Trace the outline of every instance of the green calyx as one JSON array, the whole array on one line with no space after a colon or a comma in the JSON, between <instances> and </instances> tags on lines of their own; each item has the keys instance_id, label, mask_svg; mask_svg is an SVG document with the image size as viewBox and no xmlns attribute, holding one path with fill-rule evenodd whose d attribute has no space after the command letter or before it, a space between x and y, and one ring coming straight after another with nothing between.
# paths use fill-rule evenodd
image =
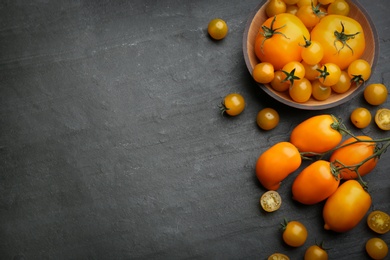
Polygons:
<instances>
[{"instance_id":1,"label":"green calyx","mask_svg":"<svg viewBox=\"0 0 390 260\"><path fill-rule=\"evenodd\" d=\"M344 29L344 25L341 21L341 25L342 27L341 32L335 31L334 30L334 34L336 38L334 42L334 45L338 53L343 49L344 49L345 46L351 50L352 54L354 53L353 49L348 45L347 41L351 39L354 39L356 35L357 35L361 32L357 32L353 34L347 34L344 32L345 28ZM342 46L339 50L336 45L337 42L341 42L342 44Z\"/></svg>"},{"instance_id":2,"label":"green calyx","mask_svg":"<svg viewBox=\"0 0 390 260\"><path fill-rule=\"evenodd\" d=\"M263 48L264 42L268 39L269 39L275 35L279 34L288 39L289 39L286 35L279 31L277 30L279 30L286 26L286 25L276 28L272 28L274 27L274 22L276 21L276 17L275 15L270 25L270 27L268 27L264 25L261 27L263 32L259 32L264 36L264 38L261 45L261 49L262 53L264 53Z\"/></svg>"}]
</instances>

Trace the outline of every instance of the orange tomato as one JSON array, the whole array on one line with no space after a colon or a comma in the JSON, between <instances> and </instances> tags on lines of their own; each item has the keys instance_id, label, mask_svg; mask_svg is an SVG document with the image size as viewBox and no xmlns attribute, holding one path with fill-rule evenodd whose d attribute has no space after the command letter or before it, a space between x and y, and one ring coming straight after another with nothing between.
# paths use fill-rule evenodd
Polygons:
<instances>
[{"instance_id":1,"label":"orange tomato","mask_svg":"<svg viewBox=\"0 0 390 260\"><path fill-rule=\"evenodd\" d=\"M348 180L339 186L339 187L326 201L323 209L324 227L327 230L332 230L336 232L345 232L354 228L361 221L368 211L372 203L372 199L368 192L366 192L360 183L355 180Z\"/></svg>"},{"instance_id":2,"label":"orange tomato","mask_svg":"<svg viewBox=\"0 0 390 260\"><path fill-rule=\"evenodd\" d=\"M367 158L375 153L376 145L372 142L360 142L352 143L357 140L353 137L352 137L342 142L341 146L348 144L353 143L353 144L339 148L332 153L330 160L332 162L339 167L343 165L348 166L352 166L358 164ZM360 166L358 170L359 174L363 176L371 172L376 166L378 158L376 157L369 160ZM355 169L344 168L339 171L340 174L343 179L354 179L358 177ZM361 140L372 140L372 138L368 136L356 136Z\"/></svg>"},{"instance_id":3,"label":"orange tomato","mask_svg":"<svg viewBox=\"0 0 390 260\"><path fill-rule=\"evenodd\" d=\"M328 151L336 147L340 143L342 139L342 135L338 129L340 123L336 118L331 115L324 114L320 115L314 116L302 122L293 129L290 136L290 142L296 146L300 152L304 152L323 153Z\"/></svg>"},{"instance_id":4,"label":"orange tomato","mask_svg":"<svg viewBox=\"0 0 390 260\"><path fill-rule=\"evenodd\" d=\"M318 160L311 164L298 174L293 183L292 188L293 199L303 204L310 205L315 204L324 200L334 193L337 189L339 185L340 181L339 176L332 173L332 170L330 162L323 160Z\"/></svg>"},{"instance_id":5,"label":"orange tomato","mask_svg":"<svg viewBox=\"0 0 390 260\"><path fill-rule=\"evenodd\" d=\"M297 148L292 144L288 142L279 142L271 147L260 155L257 161L255 170L257 178L264 187L269 190L277 190L280 186L281 181L285 179L286 177L297 169L298 169L301 164L301 157L299 152Z\"/></svg>"},{"instance_id":6,"label":"orange tomato","mask_svg":"<svg viewBox=\"0 0 390 260\"><path fill-rule=\"evenodd\" d=\"M310 33L301 20L294 15L287 13L283 13L267 19L262 25L258 35L255 40L255 53L261 62L268 62L272 64L276 70L280 70L286 63L293 61L301 61L301 54L302 48L300 45L305 45L304 37L310 40Z\"/></svg>"}]
</instances>

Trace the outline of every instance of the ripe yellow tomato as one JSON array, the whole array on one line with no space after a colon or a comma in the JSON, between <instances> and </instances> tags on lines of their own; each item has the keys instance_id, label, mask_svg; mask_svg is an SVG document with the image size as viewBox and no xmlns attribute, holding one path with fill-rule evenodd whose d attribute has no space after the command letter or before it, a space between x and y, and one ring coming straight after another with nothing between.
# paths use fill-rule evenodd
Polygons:
<instances>
[{"instance_id":1,"label":"ripe yellow tomato","mask_svg":"<svg viewBox=\"0 0 390 260\"><path fill-rule=\"evenodd\" d=\"M351 62L361 57L365 49L365 38L363 29L359 22L349 17L341 15L331 15L324 16L319 23L315 26L311 32L311 40L320 42L324 50L324 55L321 63L333 63L339 66L341 70L345 70Z\"/></svg>"},{"instance_id":2,"label":"ripe yellow tomato","mask_svg":"<svg viewBox=\"0 0 390 260\"><path fill-rule=\"evenodd\" d=\"M362 219L370 208L372 201L371 197L367 191L365 191L361 184L355 180L348 180L340 185L338 189L326 200L323 210L323 216L325 223L324 228L327 230L332 230L336 232L345 232L350 230L356 226Z\"/></svg>"},{"instance_id":3,"label":"ripe yellow tomato","mask_svg":"<svg viewBox=\"0 0 390 260\"><path fill-rule=\"evenodd\" d=\"M351 85L351 79L349 76L347 71L341 71L340 77L338 82L335 84L331 86L332 90L337 93L341 94L346 92L350 89Z\"/></svg>"},{"instance_id":4,"label":"ripe yellow tomato","mask_svg":"<svg viewBox=\"0 0 390 260\"><path fill-rule=\"evenodd\" d=\"M253 70L252 75L252 76L256 82L264 84L270 83L273 80L274 76L274 68L272 64L267 62L262 62L257 64L256 64Z\"/></svg>"},{"instance_id":5,"label":"ripe yellow tomato","mask_svg":"<svg viewBox=\"0 0 390 260\"><path fill-rule=\"evenodd\" d=\"M375 232L379 234L384 234L390 231L390 216L385 212L379 210L375 210L368 215L367 219L367 223L370 229Z\"/></svg>"},{"instance_id":6,"label":"ripe yellow tomato","mask_svg":"<svg viewBox=\"0 0 390 260\"><path fill-rule=\"evenodd\" d=\"M353 61L348 67L347 71L349 76L352 80L354 83L359 84L363 83L368 80L371 75L371 65L366 61L362 59L358 59L354 61Z\"/></svg>"},{"instance_id":7,"label":"ripe yellow tomato","mask_svg":"<svg viewBox=\"0 0 390 260\"><path fill-rule=\"evenodd\" d=\"M212 20L211 20L208 25L208 32L211 37L216 40L220 40L226 37L226 36L228 32L228 27L225 21L219 18L217 18Z\"/></svg>"},{"instance_id":8,"label":"ripe yellow tomato","mask_svg":"<svg viewBox=\"0 0 390 260\"><path fill-rule=\"evenodd\" d=\"M295 80L293 84L290 86L289 90L289 94L292 100L298 103L303 103L309 100L312 94L312 88L311 83L308 79L304 78L300 79L302 80Z\"/></svg>"},{"instance_id":9,"label":"ripe yellow tomato","mask_svg":"<svg viewBox=\"0 0 390 260\"><path fill-rule=\"evenodd\" d=\"M283 230L284 228L283 234L282 236L285 243L290 246L294 247L298 247L302 246L305 242L307 238L308 234L306 227L300 222L298 221L291 221L287 222L287 220L283 225Z\"/></svg>"},{"instance_id":10,"label":"ripe yellow tomato","mask_svg":"<svg viewBox=\"0 0 390 260\"><path fill-rule=\"evenodd\" d=\"M261 196L260 200L260 204L263 209L267 212L273 212L277 210L281 207L282 201L280 194L276 191L271 190L266 192Z\"/></svg>"},{"instance_id":11,"label":"ripe yellow tomato","mask_svg":"<svg viewBox=\"0 0 390 260\"><path fill-rule=\"evenodd\" d=\"M267 4L265 10L268 17L272 17L278 14L285 13L287 5L286 4L283 0L270 0Z\"/></svg>"},{"instance_id":12,"label":"ripe yellow tomato","mask_svg":"<svg viewBox=\"0 0 390 260\"><path fill-rule=\"evenodd\" d=\"M332 92L332 88L330 87L324 86L319 80L316 80L312 81L312 95L314 99L321 101L323 101L329 98Z\"/></svg>"},{"instance_id":13,"label":"ripe yellow tomato","mask_svg":"<svg viewBox=\"0 0 390 260\"><path fill-rule=\"evenodd\" d=\"M319 63L322 60L324 53L322 46L319 42L315 41L309 41L307 40L303 50L301 54L303 61L310 65L314 65Z\"/></svg>"},{"instance_id":14,"label":"ripe yellow tomato","mask_svg":"<svg viewBox=\"0 0 390 260\"><path fill-rule=\"evenodd\" d=\"M348 16L350 9L349 4L344 0L336 0L328 6L327 11L328 14L332 14Z\"/></svg>"},{"instance_id":15,"label":"ripe yellow tomato","mask_svg":"<svg viewBox=\"0 0 390 260\"><path fill-rule=\"evenodd\" d=\"M325 86L327 86L329 87L336 84L339 80L341 75L341 71L340 67L336 64L332 63L325 63L321 68L319 71L320 73L319 77L319 81Z\"/></svg>"},{"instance_id":16,"label":"ripe yellow tomato","mask_svg":"<svg viewBox=\"0 0 390 260\"><path fill-rule=\"evenodd\" d=\"M325 249L321 246L317 245L312 245L305 251L304 260L328 260L328 254Z\"/></svg>"},{"instance_id":17,"label":"ripe yellow tomato","mask_svg":"<svg viewBox=\"0 0 390 260\"><path fill-rule=\"evenodd\" d=\"M377 260L384 259L388 254L388 247L385 241L380 238L375 238L372 238L367 241L365 246L367 254L373 259L379 259Z\"/></svg>"},{"instance_id":18,"label":"ripe yellow tomato","mask_svg":"<svg viewBox=\"0 0 390 260\"><path fill-rule=\"evenodd\" d=\"M282 92L288 90L291 82L285 81L286 76L284 72L280 70L277 71L276 70L274 74L274 78L270 83L271 87L275 90L279 92Z\"/></svg>"},{"instance_id":19,"label":"ripe yellow tomato","mask_svg":"<svg viewBox=\"0 0 390 260\"><path fill-rule=\"evenodd\" d=\"M383 84L379 83L374 83L367 86L364 91L364 97L367 102L372 105L380 105L384 103L387 99L388 93L387 87Z\"/></svg>"},{"instance_id":20,"label":"ripe yellow tomato","mask_svg":"<svg viewBox=\"0 0 390 260\"><path fill-rule=\"evenodd\" d=\"M385 130L390 130L390 110L385 108L384 108L377 110L377 111L375 115L375 122L380 129Z\"/></svg>"},{"instance_id":21,"label":"ripe yellow tomato","mask_svg":"<svg viewBox=\"0 0 390 260\"><path fill-rule=\"evenodd\" d=\"M279 121L279 115L277 111L271 108L264 108L258 112L256 119L257 124L261 129L266 130L270 130L274 128L278 125Z\"/></svg>"},{"instance_id":22,"label":"ripe yellow tomato","mask_svg":"<svg viewBox=\"0 0 390 260\"><path fill-rule=\"evenodd\" d=\"M303 45L305 44L303 36L310 40L310 33L300 19L293 15L288 13L283 13L267 19L263 24L255 40L255 53L261 62L269 62L274 65L275 70L279 70L283 68L284 65L291 61L300 61L302 48L299 44Z\"/></svg>"},{"instance_id":23,"label":"ripe yellow tomato","mask_svg":"<svg viewBox=\"0 0 390 260\"><path fill-rule=\"evenodd\" d=\"M357 107L359 108L354 109L350 116L350 119L351 121L356 127L361 129L366 127L370 124L372 117L370 112L368 109L361 107Z\"/></svg>"},{"instance_id":24,"label":"ripe yellow tomato","mask_svg":"<svg viewBox=\"0 0 390 260\"><path fill-rule=\"evenodd\" d=\"M240 114L241 114L244 109L246 104L244 99L243 96L237 93L230 93L224 98L220 105L220 109L222 113L225 113L231 116L236 116Z\"/></svg>"}]
</instances>

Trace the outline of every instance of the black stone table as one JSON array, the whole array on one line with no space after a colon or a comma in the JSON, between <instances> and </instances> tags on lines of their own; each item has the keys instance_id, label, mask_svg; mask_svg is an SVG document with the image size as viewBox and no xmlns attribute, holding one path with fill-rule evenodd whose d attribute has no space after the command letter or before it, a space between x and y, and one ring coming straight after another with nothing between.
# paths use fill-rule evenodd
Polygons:
<instances>
[{"instance_id":1,"label":"black stone table","mask_svg":"<svg viewBox=\"0 0 390 260\"><path fill-rule=\"evenodd\" d=\"M273 252L282 252L294 259L302 259L306 248L318 241L325 241L331 259L368 259L364 247L366 240L375 236L363 221L353 230L340 234L324 231L321 213L323 204L303 206L291 200L292 177L287 179L279 190L284 202L278 211L268 214L261 210L258 201L265 189L258 183L254 173L255 162L262 152L276 142L287 140L291 129L304 119L322 113L330 113L342 118L355 133L380 138L389 137L389 132L380 131L373 123L362 131L352 127L348 117L354 108L364 106L374 113L378 107L369 106L361 95L338 107L320 111L307 111L290 108L272 99L254 83L245 65L242 49L242 40L247 18L260 1L252 0L233 1L209 0L53 1L6 1L0 2L0 259L265 259ZM386 0L359 0L371 17L377 29L380 51L377 64L369 82L381 82L390 87L390 2ZM364 179L369 183L373 201L372 208L390 213L390 152L384 154L375 170ZM302 248L291 248L283 244L279 227L284 217L303 222L309 230L308 240ZM246 109L240 116L232 118L220 115L218 105L229 92L240 92L247 101ZM280 114L281 122L273 131L260 131L255 122L257 112L264 107L274 107ZM222 17L230 27L229 35L221 42L212 41L207 34L207 23L215 17ZM390 234L380 236L390 245ZM390 99L380 107L390 107Z\"/></svg>"}]
</instances>

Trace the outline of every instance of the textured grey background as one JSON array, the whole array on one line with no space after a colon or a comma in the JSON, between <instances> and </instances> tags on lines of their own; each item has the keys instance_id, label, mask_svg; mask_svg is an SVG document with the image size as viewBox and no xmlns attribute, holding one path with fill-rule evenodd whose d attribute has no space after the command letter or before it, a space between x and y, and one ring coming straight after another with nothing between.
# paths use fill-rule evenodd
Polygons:
<instances>
[{"instance_id":1,"label":"textured grey background","mask_svg":"<svg viewBox=\"0 0 390 260\"><path fill-rule=\"evenodd\" d=\"M331 259L367 259L364 249L365 240L374 236L363 222L350 232L339 234L324 231L320 205L305 207L291 201L290 187L293 178L288 178L279 190L284 200L283 208L272 214L266 214L259 208L258 200L264 190L255 178L254 167L258 156L272 144L288 139L289 132L299 122L318 113L332 113L342 118L350 128L349 115L355 107L364 106L375 112L377 108L366 104L361 95L341 106L323 111L303 111L290 108L274 101L255 85L246 68L242 52L242 39L248 15L261 2L257 0L228 1L216 0L180 1L176 0L87 1L7 1L0 2L0 259L264 259L275 251L285 252L293 259L302 259L305 249L316 241L325 241ZM386 0L359 0L370 15L378 31L380 51L378 63L369 82L381 82L390 87L389 59L390 55L390 2ZM390 212L389 151L382 158L377 168L365 179L369 182L373 198L373 208ZM279 224L284 217L304 222L310 232L305 246L295 249L283 245ZM223 97L230 92L239 92L246 98L247 106L243 114L235 118L222 117L217 107ZM272 107L280 111L281 124L272 131L260 131L255 122L256 113L263 107ZM230 31L227 38L219 42L209 39L206 30L208 22L214 17L221 17L228 23ZM389 132L380 131L372 124L362 131L352 128L355 133L371 135L376 138L389 137ZM390 245L390 238L388 234L381 237ZM390 107L390 100L380 107Z\"/></svg>"}]
</instances>

